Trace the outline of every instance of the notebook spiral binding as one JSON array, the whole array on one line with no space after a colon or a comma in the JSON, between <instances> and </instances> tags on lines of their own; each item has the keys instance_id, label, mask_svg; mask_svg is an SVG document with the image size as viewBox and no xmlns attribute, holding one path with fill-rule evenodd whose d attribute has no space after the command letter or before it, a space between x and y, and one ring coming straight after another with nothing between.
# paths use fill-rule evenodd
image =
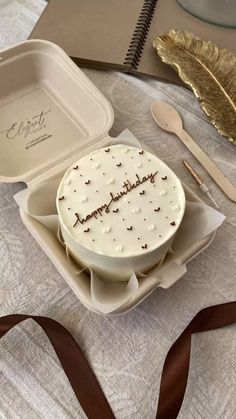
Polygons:
<instances>
[{"instance_id":1,"label":"notebook spiral binding","mask_svg":"<svg viewBox=\"0 0 236 419\"><path fill-rule=\"evenodd\" d=\"M133 69L137 69L141 56L152 19L155 9L158 0L145 0L139 16L129 47L124 61L124 65L131 67Z\"/></svg>"}]
</instances>

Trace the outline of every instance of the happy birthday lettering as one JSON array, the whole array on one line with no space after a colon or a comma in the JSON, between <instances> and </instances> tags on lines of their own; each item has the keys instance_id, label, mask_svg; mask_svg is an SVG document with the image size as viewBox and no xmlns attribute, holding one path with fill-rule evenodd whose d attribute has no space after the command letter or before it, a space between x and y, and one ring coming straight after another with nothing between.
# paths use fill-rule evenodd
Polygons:
<instances>
[{"instance_id":1,"label":"happy birthday lettering","mask_svg":"<svg viewBox=\"0 0 236 419\"><path fill-rule=\"evenodd\" d=\"M111 198L109 202L103 204L99 207L84 217L80 217L79 213L75 213L76 219L76 220L73 226L74 228L77 224L78 223L83 224L93 218L97 219L98 216L103 216L103 212L108 213L110 212L110 206L112 202L116 202L120 200L122 196L126 195L131 191L136 188L140 185L149 180L150 180L151 184L155 182L155 175L156 175L158 171L154 172L156 173L151 173L147 175L140 178L138 174L135 175L137 180L133 183L132 183L128 180L127 179L121 187L125 189L119 192L114 194L110 191L110 196Z\"/></svg>"}]
</instances>

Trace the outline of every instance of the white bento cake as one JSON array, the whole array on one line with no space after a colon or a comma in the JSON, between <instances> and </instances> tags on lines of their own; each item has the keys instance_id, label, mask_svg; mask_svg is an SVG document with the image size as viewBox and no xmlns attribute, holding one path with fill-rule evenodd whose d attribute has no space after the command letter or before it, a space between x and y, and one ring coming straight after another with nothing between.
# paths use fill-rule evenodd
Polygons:
<instances>
[{"instance_id":1,"label":"white bento cake","mask_svg":"<svg viewBox=\"0 0 236 419\"><path fill-rule=\"evenodd\" d=\"M76 162L67 170L59 186L57 194L57 207L62 236L71 254L81 267L90 267L102 278L109 280L128 280L132 272L139 273L145 273L161 260L171 245L175 234L180 225L185 209L185 195L180 180L166 164L154 155L144 150L122 144L118 144L93 151Z\"/></svg>"}]
</instances>

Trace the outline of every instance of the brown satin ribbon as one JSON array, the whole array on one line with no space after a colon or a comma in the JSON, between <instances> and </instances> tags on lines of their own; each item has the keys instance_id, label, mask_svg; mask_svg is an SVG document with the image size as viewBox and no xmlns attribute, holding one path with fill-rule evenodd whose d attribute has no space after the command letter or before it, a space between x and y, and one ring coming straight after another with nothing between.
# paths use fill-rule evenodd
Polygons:
<instances>
[{"instance_id":1,"label":"brown satin ribbon","mask_svg":"<svg viewBox=\"0 0 236 419\"><path fill-rule=\"evenodd\" d=\"M39 316L35 316L16 314L5 316L0 318L0 338L6 334L9 330L22 321L30 318L36 321L43 329L47 335L61 363L63 369L68 378L76 396L81 406L89 419L115 419L115 417L98 382L96 377L81 350L78 344L68 331L59 323L50 318Z\"/></svg>"},{"instance_id":2,"label":"brown satin ribbon","mask_svg":"<svg viewBox=\"0 0 236 419\"><path fill-rule=\"evenodd\" d=\"M66 329L59 323L47 317L14 314L0 318L0 338L6 334L10 329L22 321L30 318L36 321L43 329L51 342L79 402L89 419L116 419L93 372L82 352L78 344ZM232 302L213 306L201 310L193 319L169 350L163 367L158 405L156 419L173 419L177 418L183 399L187 382L189 367L191 343L191 334L216 329L236 322L236 302Z\"/></svg>"},{"instance_id":3,"label":"brown satin ribbon","mask_svg":"<svg viewBox=\"0 0 236 419\"><path fill-rule=\"evenodd\" d=\"M191 344L191 337L192 333L197 333L212 330L226 326L236 322L236 302L232 302L213 306L201 310L192 320L172 346L169 351L166 357L162 373L160 388L158 405L156 419L173 419L177 418L183 400L187 382L189 367Z\"/></svg>"}]
</instances>

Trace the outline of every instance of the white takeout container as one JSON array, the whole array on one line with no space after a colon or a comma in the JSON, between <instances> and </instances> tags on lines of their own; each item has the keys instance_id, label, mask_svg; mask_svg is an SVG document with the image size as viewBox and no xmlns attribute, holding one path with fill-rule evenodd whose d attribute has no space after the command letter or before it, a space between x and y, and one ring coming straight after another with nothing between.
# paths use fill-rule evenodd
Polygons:
<instances>
[{"instance_id":1,"label":"white takeout container","mask_svg":"<svg viewBox=\"0 0 236 419\"><path fill-rule=\"evenodd\" d=\"M5 50L0 53L0 107L1 111L0 130L1 149L0 158L0 182L25 182L28 186L56 176L63 172L80 156L88 153L94 149L106 146L110 140L108 133L114 119L112 107L102 94L77 66L72 61L61 48L50 42L38 40L29 40Z\"/></svg>"},{"instance_id":2,"label":"white takeout container","mask_svg":"<svg viewBox=\"0 0 236 419\"><path fill-rule=\"evenodd\" d=\"M30 40L0 52L0 142L1 149L0 158L0 182L24 182L30 187L51 179L59 178L73 162L95 149L105 147L112 142L108 133L113 123L113 110L108 101L87 77L72 61L61 48L50 42L38 40ZM88 276L84 274L78 278L70 269L67 262L65 251L53 233L28 214L21 209L20 211L22 220L83 304L91 310L94 310L89 294ZM167 287L178 280L186 271L186 263L208 246L214 237L214 232L199 242L176 262L170 258L170 264L166 263L161 273L164 278L163 287ZM116 311L120 313L130 309L140 302L158 286L153 278L152 281L141 280L137 293L122 307ZM185 188L186 198L194 201L199 200L190 190Z\"/></svg>"}]
</instances>

